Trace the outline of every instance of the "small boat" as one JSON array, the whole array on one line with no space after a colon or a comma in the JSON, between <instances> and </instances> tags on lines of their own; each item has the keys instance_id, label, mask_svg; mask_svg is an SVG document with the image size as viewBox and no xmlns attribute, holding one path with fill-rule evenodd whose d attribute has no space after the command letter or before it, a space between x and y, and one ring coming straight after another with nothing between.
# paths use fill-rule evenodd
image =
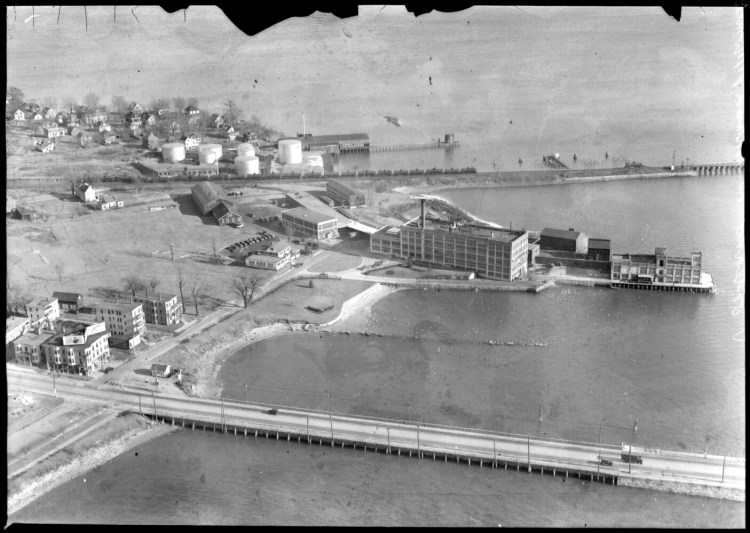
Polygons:
<instances>
[{"instance_id":1,"label":"small boat","mask_svg":"<svg viewBox=\"0 0 750 533\"><path fill-rule=\"evenodd\" d=\"M403 121L399 118L394 116L385 116L384 118L389 122L394 125L398 127L400 127L403 125Z\"/></svg>"}]
</instances>

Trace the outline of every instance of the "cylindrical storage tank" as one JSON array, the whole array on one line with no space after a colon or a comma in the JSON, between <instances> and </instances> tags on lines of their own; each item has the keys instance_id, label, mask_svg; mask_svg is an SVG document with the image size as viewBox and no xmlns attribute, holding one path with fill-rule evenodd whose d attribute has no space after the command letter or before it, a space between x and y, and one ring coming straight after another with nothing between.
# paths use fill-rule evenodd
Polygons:
<instances>
[{"instance_id":1,"label":"cylindrical storage tank","mask_svg":"<svg viewBox=\"0 0 750 533\"><path fill-rule=\"evenodd\" d=\"M200 164L214 164L218 162L216 157L216 153L211 150L205 150L203 151L199 151L199 160Z\"/></svg>"},{"instance_id":2,"label":"cylindrical storage tank","mask_svg":"<svg viewBox=\"0 0 750 533\"><path fill-rule=\"evenodd\" d=\"M283 164L300 164L302 161L302 156L301 141L297 139L283 139L278 142L279 150L279 162Z\"/></svg>"},{"instance_id":3,"label":"cylindrical storage tank","mask_svg":"<svg viewBox=\"0 0 750 533\"><path fill-rule=\"evenodd\" d=\"M222 147L220 144L216 144L206 143L208 144L203 144L199 146L199 153L209 152L213 152L215 155L215 160L218 161L222 156L223 150L222 152Z\"/></svg>"},{"instance_id":4,"label":"cylindrical storage tank","mask_svg":"<svg viewBox=\"0 0 750 533\"><path fill-rule=\"evenodd\" d=\"M238 157L249 156L255 156L255 149L253 145L248 143L242 143L237 146L237 153Z\"/></svg>"},{"instance_id":5,"label":"cylindrical storage tank","mask_svg":"<svg viewBox=\"0 0 750 533\"><path fill-rule=\"evenodd\" d=\"M167 143L162 145L162 157L164 161L173 162L178 162L182 161L186 158L185 147L184 143Z\"/></svg>"},{"instance_id":6,"label":"cylindrical storage tank","mask_svg":"<svg viewBox=\"0 0 750 533\"><path fill-rule=\"evenodd\" d=\"M243 177L260 174L259 158L255 156L239 156L234 159L236 172L238 176Z\"/></svg>"}]
</instances>

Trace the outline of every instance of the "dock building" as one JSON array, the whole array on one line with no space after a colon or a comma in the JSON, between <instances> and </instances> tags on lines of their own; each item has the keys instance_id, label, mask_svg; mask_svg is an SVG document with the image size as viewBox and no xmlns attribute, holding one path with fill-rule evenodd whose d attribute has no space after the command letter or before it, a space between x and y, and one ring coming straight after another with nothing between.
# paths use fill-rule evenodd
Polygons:
<instances>
[{"instance_id":1,"label":"dock building","mask_svg":"<svg viewBox=\"0 0 750 533\"><path fill-rule=\"evenodd\" d=\"M665 247L655 247L655 254L613 254L610 279L613 287L622 288L646 288L650 289L707 292L714 292L715 288L711 275L703 271L702 251L695 251L686 256L667 255Z\"/></svg>"},{"instance_id":2,"label":"dock building","mask_svg":"<svg viewBox=\"0 0 750 533\"><path fill-rule=\"evenodd\" d=\"M572 228L568 230L564 230L549 228L544 228L541 233L540 246L541 250L549 250L562 251L586 254L588 249L588 238L584 233L576 231Z\"/></svg>"},{"instance_id":3,"label":"dock building","mask_svg":"<svg viewBox=\"0 0 750 533\"><path fill-rule=\"evenodd\" d=\"M368 151L370 146L369 135L364 133L324 135L315 136L308 134L297 137L301 142L303 150L314 150L327 151L330 153L338 153L348 151Z\"/></svg>"}]
</instances>

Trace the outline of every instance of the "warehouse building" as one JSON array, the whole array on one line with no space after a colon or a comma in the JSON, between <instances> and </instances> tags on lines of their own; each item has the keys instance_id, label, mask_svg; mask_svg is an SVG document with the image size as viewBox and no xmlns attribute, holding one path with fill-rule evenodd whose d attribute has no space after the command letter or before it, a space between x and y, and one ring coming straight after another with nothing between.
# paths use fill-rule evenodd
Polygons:
<instances>
[{"instance_id":1,"label":"warehouse building","mask_svg":"<svg viewBox=\"0 0 750 533\"><path fill-rule=\"evenodd\" d=\"M324 150L330 153L338 153L344 151L369 151L370 142L368 134L362 133L356 133L354 134L347 134L329 135L313 136L308 134L299 136L303 150Z\"/></svg>"},{"instance_id":2,"label":"warehouse building","mask_svg":"<svg viewBox=\"0 0 750 533\"><path fill-rule=\"evenodd\" d=\"M576 231L572 228L568 230L563 230L548 228L544 228L541 233L540 246L542 250L549 250L562 251L586 254L588 246L588 238L584 233Z\"/></svg>"},{"instance_id":3,"label":"warehouse building","mask_svg":"<svg viewBox=\"0 0 750 533\"><path fill-rule=\"evenodd\" d=\"M202 216L207 216L210 212L220 225L234 224L237 225L242 223L242 216L237 212L233 203L223 198L224 194L220 187L209 182L204 182L199 183L192 187L191 192L194 202Z\"/></svg>"},{"instance_id":4,"label":"warehouse building","mask_svg":"<svg viewBox=\"0 0 750 533\"><path fill-rule=\"evenodd\" d=\"M365 205L366 201L366 196L362 193L357 191L345 184L335 180L329 180L326 184L326 194L328 198L334 200L335 204L341 205L347 207L356 207Z\"/></svg>"},{"instance_id":5,"label":"warehouse building","mask_svg":"<svg viewBox=\"0 0 750 533\"><path fill-rule=\"evenodd\" d=\"M587 258L591 260L611 262L611 243L609 239L598 239L590 238L588 241L588 245Z\"/></svg>"},{"instance_id":6,"label":"warehouse building","mask_svg":"<svg viewBox=\"0 0 750 533\"><path fill-rule=\"evenodd\" d=\"M306 237L312 237L318 240L335 236L337 232L338 222L337 218L329 216L319 212L302 207L298 207L282 212L282 225L289 234L297 234Z\"/></svg>"}]
</instances>

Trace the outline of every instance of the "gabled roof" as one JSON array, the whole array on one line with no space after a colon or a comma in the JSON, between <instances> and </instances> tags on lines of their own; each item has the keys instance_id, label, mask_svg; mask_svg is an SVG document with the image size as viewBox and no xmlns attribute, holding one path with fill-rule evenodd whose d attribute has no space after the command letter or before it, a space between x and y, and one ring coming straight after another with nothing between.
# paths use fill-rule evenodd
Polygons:
<instances>
[{"instance_id":1,"label":"gabled roof","mask_svg":"<svg viewBox=\"0 0 750 533\"><path fill-rule=\"evenodd\" d=\"M202 215L205 215L219 205L223 194L220 188L216 185L206 181L204 181L197 184L191 188L192 196Z\"/></svg>"},{"instance_id":2,"label":"gabled roof","mask_svg":"<svg viewBox=\"0 0 750 533\"><path fill-rule=\"evenodd\" d=\"M220 219L227 214L232 214L238 216L240 215L234 211L234 205L230 202L226 200L220 200L219 204L213 209L212 213L216 219Z\"/></svg>"}]
</instances>

